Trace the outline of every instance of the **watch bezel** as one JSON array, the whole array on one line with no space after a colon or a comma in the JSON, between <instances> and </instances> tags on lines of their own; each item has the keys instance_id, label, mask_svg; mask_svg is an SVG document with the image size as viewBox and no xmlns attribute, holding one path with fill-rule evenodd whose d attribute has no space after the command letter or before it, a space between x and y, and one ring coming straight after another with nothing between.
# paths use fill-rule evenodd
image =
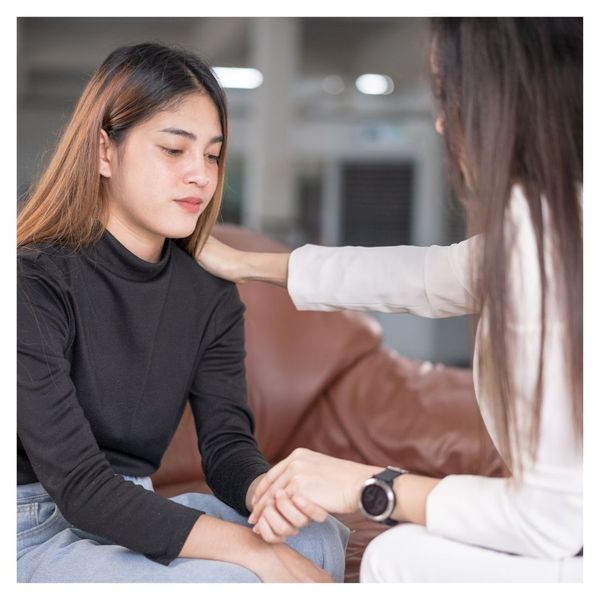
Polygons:
<instances>
[{"instance_id":1,"label":"watch bezel","mask_svg":"<svg viewBox=\"0 0 600 600\"><path fill-rule=\"evenodd\" d=\"M375 477L371 477L364 482L360 488L359 501L359 507L362 514L368 518L375 521L380 522L387 520L393 512L395 505L395 495L391 486L386 482ZM388 505L385 511L378 515L374 515L366 511L363 505L362 500L363 491L368 487L373 485L385 490L388 500Z\"/></svg>"}]
</instances>

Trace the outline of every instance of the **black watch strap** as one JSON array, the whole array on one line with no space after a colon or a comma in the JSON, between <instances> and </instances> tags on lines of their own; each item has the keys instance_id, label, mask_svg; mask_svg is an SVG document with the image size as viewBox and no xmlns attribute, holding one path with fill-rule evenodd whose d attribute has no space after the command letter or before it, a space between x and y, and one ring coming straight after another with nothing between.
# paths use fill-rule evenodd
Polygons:
<instances>
[{"instance_id":1,"label":"black watch strap","mask_svg":"<svg viewBox=\"0 0 600 600\"><path fill-rule=\"evenodd\" d=\"M382 480L392 486L394 481L397 477L406 473L406 471L402 469L388 467L383 471L375 475L374 474L374 478ZM400 523L392 518L389 518L382 521L385 525L392 527Z\"/></svg>"},{"instance_id":2,"label":"black watch strap","mask_svg":"<svg viewBox=\"0 0 600 600\"><path fill-rule=\"evenodd\" d=\"M388 484L392 484L394 479L401 475L405 474L406 470L388 467L383 471L373 476L378 479L380 479L388 483Z\"/></svg>"}]
</instances>

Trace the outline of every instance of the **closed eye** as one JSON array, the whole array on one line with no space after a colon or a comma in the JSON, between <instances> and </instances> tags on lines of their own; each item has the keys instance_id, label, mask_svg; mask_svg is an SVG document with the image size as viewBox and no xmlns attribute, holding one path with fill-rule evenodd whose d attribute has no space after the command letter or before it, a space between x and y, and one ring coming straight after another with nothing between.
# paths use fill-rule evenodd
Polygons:
<instances>
[{"instance_id":1,"label":"closed eye","mask_svg":"<svg viewBox=\"0 0 600 600\"><path fill-rule=\"evenodd\" d=\"M183 150L179 149L164 147L165 146L160 146L160 147L167 155L172 156L177 156L182 154Z\"/></svg>"},{"instance_id":2,"label":"closed eye","mask_svg":"<svg viewBox=\"0 0 600 600\"><path fill-rule=\"evenodd\" d=\"M208 159L209 161L214 163L219 164L220 158L220 156L216 155L208 155Z\"/></svg>"}]
</instances>

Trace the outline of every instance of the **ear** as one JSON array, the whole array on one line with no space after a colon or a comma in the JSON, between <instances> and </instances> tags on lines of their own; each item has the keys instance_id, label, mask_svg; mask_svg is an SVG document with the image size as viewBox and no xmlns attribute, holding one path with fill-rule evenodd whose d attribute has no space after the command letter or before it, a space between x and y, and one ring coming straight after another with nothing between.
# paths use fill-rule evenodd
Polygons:
<instances>
[{"instance_id":1,"label":"ear","mask_svg":"<svg viewBox=\"0 0 600 600\"><path fill-rule=\"evenodd\" d=\"M100 131L99 150L99 171L101 175L107 178L111 178L111 169L114 158L114 146L105 130L101 129Z\"/></svg>"}]
</instances>

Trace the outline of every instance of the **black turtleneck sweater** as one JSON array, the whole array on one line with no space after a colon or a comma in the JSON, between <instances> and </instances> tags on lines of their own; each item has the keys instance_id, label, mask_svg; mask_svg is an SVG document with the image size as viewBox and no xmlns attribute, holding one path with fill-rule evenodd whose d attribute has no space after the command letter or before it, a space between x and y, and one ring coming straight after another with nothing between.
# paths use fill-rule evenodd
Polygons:
<instances>
[{"instance_id":1,"label":"black turtleneck sweater","mask_svg":"<svg viewBox=\"0 0 600 600\"><path fill-rule=\"evenodd\" d=\"M235 285L210 275L173 242L167 239L158 263L147 263L130 252L107 231L99 243L78 251L41 244L18 250L18 435L17 446L18 484L40 481L71 525L129 548L165 565L177 557L200 512L167 499L123 479L119 474L148 476L156 470L176 428L188 398L193 410L206 479L216 496L245 515L245 496L250 483L269 468L253 437L254 422L246 401L244 354L243 307Z\"/></svg>"}]
</instances>

